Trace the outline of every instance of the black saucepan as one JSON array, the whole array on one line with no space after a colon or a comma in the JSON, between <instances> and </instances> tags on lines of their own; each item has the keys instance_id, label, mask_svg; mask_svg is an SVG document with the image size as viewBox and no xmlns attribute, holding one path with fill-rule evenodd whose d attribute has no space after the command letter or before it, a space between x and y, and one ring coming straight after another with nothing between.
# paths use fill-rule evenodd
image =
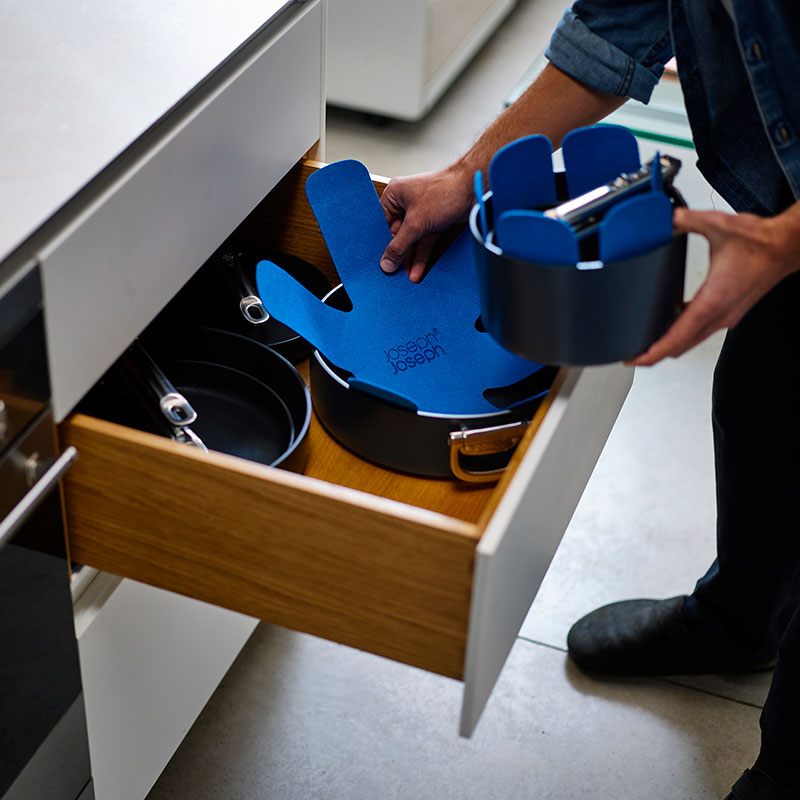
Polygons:
<instances>
[{"instance_id":1,"label":"black saucepan","mask_svg":"<svg viewBox=\"0 0 800 800\"><path fill-rule=\"evenodd\" d=\"M223 247L187 284L159 317L159 326L171 327L181 324L227 330L245 336L278 352L295 365L310 356L311 346L295 332L269 315L264 308L255 285L256 264L263 259L272 260L320 299L332 288L326 276L308 261L288 254L250 248L229 248Z\"/></svg>"},{"instance_id":2,"label":"black saucepan","mask_svg":"<svg viewBox=\"0 0 800 800\"><path fill-rule=\"evenodd\" d=\"M486 414L448 415L416 411L401 407L349 386L350 374L332 364L318 351L314 351L310 364L311 390L317 415L330 434L357 455L394 470L432 477L453 478L474 482L496 480L506 467L541 399L536 399ZM544 367L516 387L511 387L503 402L513 403L515 393L525 399L547 390L555 377L556 368ZM344 311L351 305L341 284L325 297L326 302Z\"/></svg>"}]
</instances>

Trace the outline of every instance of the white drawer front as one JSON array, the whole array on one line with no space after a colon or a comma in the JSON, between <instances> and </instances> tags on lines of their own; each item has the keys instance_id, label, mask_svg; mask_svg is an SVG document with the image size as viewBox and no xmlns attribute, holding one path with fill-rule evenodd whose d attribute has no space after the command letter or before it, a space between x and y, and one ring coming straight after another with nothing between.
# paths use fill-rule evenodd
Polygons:
<instances>
[{"instance_id":1,"label":"white drawer front","mask_svg":"<svg viewBox=\"0 0 800 800\"><path fill-rule=\"evenodd\" d=\"M619 365L570 370L565 383L517 470L477 548L465 671L465 687L461 723L461 735L471 735L593 470L632 383L634 369Z\"/></svg>"},{"instance_id":2,"label":"white drawer front","mask_svg":"<svg viewBox=\"0 0 800 800\"><path fill-rule=\"evenodd\" d=\"M58 240L42 253L47 330L55 417L60 421L126 347L269 190L321 136L323 69L322 59L323 9L320 0L300 6L297 13L269 36L235 73L215 86L193 112L175 124L165 117L163 135L127 172L104 192Z\"/></svg>"}]
</instances>

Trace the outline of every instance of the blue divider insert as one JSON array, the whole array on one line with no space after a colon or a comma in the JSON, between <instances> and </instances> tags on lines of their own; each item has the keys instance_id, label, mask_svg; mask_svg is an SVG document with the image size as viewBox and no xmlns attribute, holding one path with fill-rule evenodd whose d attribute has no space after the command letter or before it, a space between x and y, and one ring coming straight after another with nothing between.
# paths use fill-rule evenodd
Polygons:
<instances>
[{"instance_id":1,"label":"blue divider insert","mask_svg":"<svg viewBox=\"0 0 800 800\"><path fill-rule=\"evenodd\" d=\"M524 210L511 210L503 213L497 221L495 228L495 240L505 254L517 259L541 264L574 266L579 258L578 242L572 227L563 221L546 217L540 212Z\"/></svg>"},{"instance_id":2,"label":"blue divider insert","mask_svg":"<svg viewBox=\"0 0 800 800\"><path fill-rule=\"evenodd\" d=\"M493 214L496 220L504 211L512 209L540 208L556 203L557 199L552 160L552 145L547 137L540 135L531 135L514 141L498 150L492 159L489 169L489 180L492 191Z\"/></svg>"},{"instance_id":3,"label":"blue divider insert","mask_svg":"<svg viewBox=\"0 0 800 800\"><path fill-rule=\"evenodd\" d=\"M531 136L515 141L498 151L491 163L490 170L494 219L494 241L506 254L523 261L553 265L575 265L579 259L579 246L573 229L565 223L544 216L540 211L530 210L531 206L543 207L554 203L555 191L549 141L543 136ZM672 236L672 206L663 191L661 169L655 169L643 194L620 203L607 212L598 229L599 263L634 257L665 244ZM568 194L573 198L612 181L621 174L638 170L641 165L636 139L628 129L620 126L591 126L573 130L565 137L562 145Z\"/></svg>"},{"instance_id":4,"label":"blue divider insert","mask_svg":"<svg viewBox=\"0 0 800 800\"><path fill-rule=\"evenodd\" d=\"M621 126L607 125L609 126L592 126L575 129L566 135L562 143L562 150L569 196L573 198L612 181L621 174L638 170L641 164L637 141L628 129Z\"/></svg>"},{"instance_id":5,"label":"blue divider insert","mask_svg":"<svg viewBox=\"0 0 800 800\"><path fill-rule=\"evenodd\" d=\"M411 283L404 271L385 276L377 264L391 236L376 192L364 164L350 160L333 163L315 172L307 181L306 193L339 274L353 304L353 311L344 312L328 307L277 266L266 260L258 263L256 275L258 291L268 312L314 345L337 366L352 373L351 385L403 406L433 413L456 414L492 413L498 409L483 397L484 390L511 385L535 372L543 366L510 354L474 326L480 312L477 285L468 231L462 232L420 284Z\"/></svg>"},{"instance_id":6,"label":"blue divider insert","mask_svg":"<svg viewBox=\"0 0 800 800\"><path fill-rule=\"evenodd\" d=\"M667 196L659 192L652 192L642 195L637 195L621 202L608 211L602 221L598 232L600 259L605 262L618 261L634 257L655 249L667 243L672 237L672 206Z\"/></svg>"},{"instance_id":7,"label":"blue divider insert","mask_svg":"<svg viewBox=\"0 0 800 800\"><path fill-rule=\"evenodd\" d=\"M656 151L653 160L653 164L658 166L658 168L651 170L650 180L652 192L663 192L663 177L659 162L660 162L660 152Z\"/></svg>"}]
</instances>

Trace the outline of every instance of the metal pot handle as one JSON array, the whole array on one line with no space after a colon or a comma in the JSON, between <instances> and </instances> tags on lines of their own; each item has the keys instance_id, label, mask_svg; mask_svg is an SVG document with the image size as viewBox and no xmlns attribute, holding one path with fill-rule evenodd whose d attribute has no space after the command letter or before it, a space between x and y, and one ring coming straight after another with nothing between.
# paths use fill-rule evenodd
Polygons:
<instances>
[{"instance_id":1,"label":"metal pot handle","mask_svg":"<svg viewBox=\"0 0 800 800\"><path fill-rule=\"evenodd\" d=\"M119 363L124 376L133 390L142 397L148 408L156 405L168 424L175 427L183 427L193 424L197 418L196 412L183 395L178 392L137 338L136 338L120 359Z\"/></svg>"},{"instance_id":2,"label":"metal pot handle","mask_svg":"<svg viewBox=\"0 0 800 800\"><path fill-rule=\"evenodd\" d=\"M154 420L163 433L175 441L192 445L206 452L207 448L198 435L189 426L197 421L197 413L184 396L179 393L137 338L118 360L117 365L121 375L141 404Z\"/></svg>"},{"instance_id":3,"label":"metal pot handle","mask_svg":"<svg viewBox=\"0 0 800 800\"><path fill-rule=\"evenodd\" d=\"M260 325L270 320L270 316L264 307L262 301L253 285L247 270L241 259L241 255L229 252L223 254L221 258L222 266L222 275L234 296L239 302L239 309L244 318L253 325Z\"/></svg>"},{"instance_id":4,"label":"metal pot handle","mask_svg":"<svg viewBox=\"0 0 800 800\"><path fill-rule=\"evenodd\" d=\"M449 432L450 467L454 476L462 481L473 482L487 482L497 480L506 467L488 470L470 470L463 465L461 456L481 456L509 452L509 457L521 440L529 424L524 420L487 428L456 431Z\"/></svg>"}]
</instances>

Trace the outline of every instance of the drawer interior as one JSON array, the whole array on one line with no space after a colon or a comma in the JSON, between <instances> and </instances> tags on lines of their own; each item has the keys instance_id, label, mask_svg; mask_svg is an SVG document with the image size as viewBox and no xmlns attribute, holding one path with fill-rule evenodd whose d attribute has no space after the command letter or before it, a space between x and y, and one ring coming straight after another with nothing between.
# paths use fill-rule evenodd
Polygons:
<instances>
[{"instance_id":1,"label":"drawer interior","mask_svg":"<svg viewBox=\"0 0 800 800\"><path fill-rule=\"evenodd\" d=\"M495 484L473 484L403 474L371 465L337 444L313 416L308 438L308 463L302 476L214 452L206 454L154 435L81 414L72 415L61 426L62 446L76 445L80 457L64 484L72 558L79 562L457 678L462 678L476 545L563 380L563 369L535 416L503 477ZM237 234L264 242L266 247L297 255L320 267L335 284L336 273L304 193L305 179L319 164L307 160L295 167L242 224ZM298 368L307 375L307 363Z\"/></svg>"}]
</instances>

